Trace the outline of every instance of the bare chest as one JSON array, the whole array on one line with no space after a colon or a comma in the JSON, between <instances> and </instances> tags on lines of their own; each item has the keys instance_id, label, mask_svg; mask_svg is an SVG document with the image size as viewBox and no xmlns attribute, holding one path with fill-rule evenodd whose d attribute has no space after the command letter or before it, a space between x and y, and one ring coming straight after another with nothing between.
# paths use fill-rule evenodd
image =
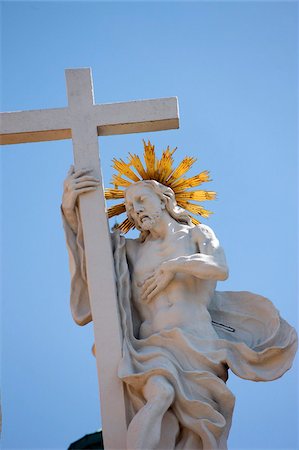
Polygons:
<instances>
[{"instance_id":1,"label":"bare chest","mask_svg":"<svg viewBox=\"0 0 299 450\"><path fill-rule=\"evenodd\" d=\"M136 252L134 261L133 262L133 277L135 282L141 283L156 269L164 262L182 256L192 255L198 251L196 244L192 240L190 234L183 233L166 240L146 242L140 245Z\"/></svg>"}]
</instances>

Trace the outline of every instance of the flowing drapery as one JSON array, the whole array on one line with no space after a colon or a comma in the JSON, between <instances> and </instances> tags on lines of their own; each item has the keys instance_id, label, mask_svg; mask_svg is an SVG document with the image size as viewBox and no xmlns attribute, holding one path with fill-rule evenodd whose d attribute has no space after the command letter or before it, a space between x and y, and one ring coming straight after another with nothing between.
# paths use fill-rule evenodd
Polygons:
<instances>
[{"instance_id":1,"label":"flowing drapery","mask_svg":"<svg viewBox=\"0 0 299 450\"><path fill-rule=\"evenodd\" d=\"M126 256L125 238L114 232L112 239L119 307L123 337L123 356L119 366L119 377L125 382L128 399L128 417L132 418L145 403L142 390L148 378L154 375L163 375L172 385L175 391L175 399L171 408L179 423L180 431L176 441L175 449L225 449L234 406L234 397L226 384L229 369L242 378L257 381L269 381L279 377L290 368L297 347L297 338L295 330L279 316L278 312L270 301L258 295L247 292L215 292L208 309L219 339L203 339L177 328L156 333L145 339L138 339L139 320L131 302L131 289L130 276ZM84 248L81 223L78 215L79 228L77 234L64 222L70 259L71 280L71 308L74 320L82 326L92 320L89 303L88 289L85 270Z\"/></svg>"}]
</instances>

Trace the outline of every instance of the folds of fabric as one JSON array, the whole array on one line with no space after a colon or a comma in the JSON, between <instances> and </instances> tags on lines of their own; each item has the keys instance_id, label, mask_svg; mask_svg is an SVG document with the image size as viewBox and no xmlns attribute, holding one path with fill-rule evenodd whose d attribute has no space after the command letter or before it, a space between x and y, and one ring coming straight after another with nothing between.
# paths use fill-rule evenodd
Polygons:
<instances>
[{"instance_id":1,"label":"folds of fabric","mask_svg":"<svg viewBox=\"0 0 299 450\"><path fill-rule=\"evenodd\" d=\"M242 378L257 381L266 381L278 378L291 366L297 347L297 338L295 330L281 318L272 303L263 297L247 292L216 292L209 306L209 310L218 339L200 339L195 335L177 328L160 332L145 339L138 339L139 319L136 315L131 303L130 275L126 258L125 239L117 233L112 235L114 251L115 272L121 324L123 335L123 356L119 366L119 376L125 384L128 401L128 417L132 418L146 402L141 391L148 378L154 375L163 375L172 385L175 391L175 399L171 409L179 422L180 430L174 449L225 449L234 406L234 397L226 385L229 369ZM88 292L85 272L84 249L81 226L79 220L79 231L76 236L65 221L64 223L70 257L71 283L71 308L74 320L82 326L91 320Z\"/></svg>"},{"instance_id":2,"label":"folds of fabric","mask_svg":"<svg viewBox=\"0 0 299 450\"><path fill-rule=\"evenodd\" d=\"M181 431L175 448L192 449L196 448L211 449L225 449L234 406L234 396L225 384L229 367L237 375L246 379L267 381L280 377L291 365L296 349L297 341L296 332L280 316L270 301L260 296L246 292L215 292L209 311L219 338L214 340L200 339L196 335L177 328L160 332L145 339L138 339L134 333L134 326L132 318L130 288L130 276L126 260L125 239L115 234L114 256L119 304L124 339L123 358L119 367L119 376L126 383L131 406L131 417L143 406L145 401L142 394L142 389L148 378L154 375L162 375L171 383L175 390L175 400L171 408L178 419Z\"/></svg>"}]
</instances>

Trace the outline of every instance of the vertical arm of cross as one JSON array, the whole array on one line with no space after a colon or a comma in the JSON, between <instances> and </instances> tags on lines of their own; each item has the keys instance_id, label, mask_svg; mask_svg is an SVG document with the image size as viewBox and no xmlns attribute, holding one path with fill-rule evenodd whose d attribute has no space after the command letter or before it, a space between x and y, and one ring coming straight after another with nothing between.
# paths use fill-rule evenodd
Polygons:
<instances>
[{"instance_id":1,"label":"vertical arm of cross","mask_svg":"<svg viewBox=\"0 0 299 450\"><path fill-rule=\"evenodd\" d=\"M125 448L125 443L127 426L126 421L123 385L117 375L118 364L121 358L122 340L118 314L116 290L115 285L113 259L111 250L109 230L105 210L103 187L102 182L100 189L81 196L79 204L83 230L86 260L88 284L97 353L97 366L100 385L100 394L101 404L106 406L102 410L102 419L105 448L113 450ZM92 168L95 175L102 179L99 156L97 129L92 110L94 101L91 74L89 69L69 69L66 74L70 120L71 124L75 165L76 170L84 168Z\"/></svg>"}]
</instances>

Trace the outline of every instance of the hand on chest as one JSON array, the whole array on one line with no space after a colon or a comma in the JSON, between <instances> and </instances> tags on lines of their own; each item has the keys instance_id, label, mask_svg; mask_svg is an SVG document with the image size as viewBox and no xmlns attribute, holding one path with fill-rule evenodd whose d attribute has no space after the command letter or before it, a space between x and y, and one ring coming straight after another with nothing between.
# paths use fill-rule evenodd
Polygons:
<instances>
[{"instance_id":1,"label":"hand on chest","mask_svg":"<svg viewBox=\"0 0 299 450\"><path fill-rule=\"evenodd\" d=\"M148 242L141 244L136 255L136 258L134 262L134 275L138 280L142 280L148 276L164 262L182 256L187 256L198 252L197 246L191 239L189 235L184 233L185 234L178 234L175 238Z\"/></svg>"}]
</instances>

